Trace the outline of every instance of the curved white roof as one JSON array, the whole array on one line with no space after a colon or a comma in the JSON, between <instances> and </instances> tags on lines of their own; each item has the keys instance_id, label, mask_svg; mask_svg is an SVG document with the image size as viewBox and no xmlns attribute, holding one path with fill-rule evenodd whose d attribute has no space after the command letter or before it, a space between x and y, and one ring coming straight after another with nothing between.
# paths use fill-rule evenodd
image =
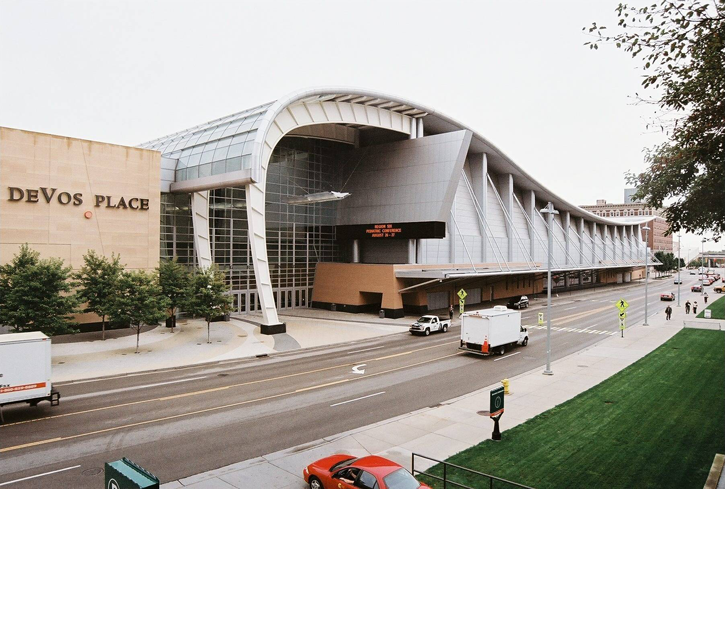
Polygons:
<instances>
[{"instance_id":1,"label":"curved white roof","mask_svg":"<svg viewBox=\"0 0 725 634\"><path fill-rule=\"evenodd\" d=\"M356 88L335 86L331 87L315 87L291 93L277 100L205 123L142 144L138 147L157 150L165 157L176 160L176 175L177 181L248 169L260 174L264 141L277 116L291 105L297 103L331 101L356 103L396 112L415 118L425 117L425 135L470 129L473 136L469 150L474 153L483 152L487 154L489 167L495 172L512 174L517 187L534 191L539 200L553 203L558 210L602 224L623 226L643 224L649 218L616 218L599 216L567 201L551 191L530 175L484 136L452 118L430 107L386 93Z\"/></svg>"}]
</instances>

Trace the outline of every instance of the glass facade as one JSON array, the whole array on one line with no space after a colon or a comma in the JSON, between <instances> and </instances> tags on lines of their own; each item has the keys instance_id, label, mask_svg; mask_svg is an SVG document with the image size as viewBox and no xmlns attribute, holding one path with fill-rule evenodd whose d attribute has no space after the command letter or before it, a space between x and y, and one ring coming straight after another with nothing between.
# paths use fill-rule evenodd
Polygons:
<instances>
[{"instance_id":1,"label":"glass facade","mask_svg":"<svg viewBox=\"0 0 725 634\"><path fill-rule=\"evenodd\" d=\"M309 306L317 261L340 261L335 235L335 202L298 205L286 204L287 197L341 189L346 177L347 155L352 146L318 139L286 137L282 139L273 152L267 171L266 214L267 252L272 283L278 308ZM234 298L234 312L246 312L257 309L256 284L248 233L245 188L223 188L209 191L209 226L212 261L226 273ZM181 263L194 264L194 257L189 194L162 194L162 258L177 257Z\"/></svg>"},{"instance_id":2,"label":"glass facade","mask_svg":"<svg viewBox=\"0 0 725 634\"><path fill-rule=\"evenodd\" d=\"M180 263L192 266L195 264L195 256L192 221L190 209L190 194L162 194L161 201L160 258L165 259L177 258Z\"/></svg>"}]
</instances>

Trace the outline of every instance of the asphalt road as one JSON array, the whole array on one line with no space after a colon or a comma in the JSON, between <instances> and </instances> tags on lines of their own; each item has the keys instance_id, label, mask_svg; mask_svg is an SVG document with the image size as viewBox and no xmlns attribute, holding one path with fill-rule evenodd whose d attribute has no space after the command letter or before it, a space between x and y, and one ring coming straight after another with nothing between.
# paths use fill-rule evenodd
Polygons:
<instances>
[{"instance_id":1,"label":"asphalt road","mask_svg":"<svg viewBox=\"0 0 725 634\"><path fill-rule=\"evenodd\" d=\"M290 352L266 358L222 362L186 368L59 384L62 397L60 407L6 406L4 425L0 426L0 488L102 488L104 462L128 457L158 476L162 483L315 440L448 400L542 365L545 361L546 330L531 329L529 346L516 349L501 357L479 357L458 351L459 327L456 323L449 333L421 337L397 334L329 348ZM610 336L619 336L615 301L623 296L629 303L629 326L644 320L644 286L639 284L561 296L552 302L552 359L560 358ZM676 289L671 279L650 283L649 319L665 319L659 293ZM523 312L523 324L532 326L545 305L540 300ZM682 303L693 296L688 289L695 277L683 276ZM701 295L693 295L702 306Z\"/></svg>"}]
</instances>

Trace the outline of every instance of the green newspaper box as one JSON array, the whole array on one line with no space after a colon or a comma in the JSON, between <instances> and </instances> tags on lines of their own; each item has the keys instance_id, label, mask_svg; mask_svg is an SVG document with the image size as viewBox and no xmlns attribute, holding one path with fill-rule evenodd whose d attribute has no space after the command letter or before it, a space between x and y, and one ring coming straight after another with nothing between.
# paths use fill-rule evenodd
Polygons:
<instances>
[{"instance_id":1,"label":"green newspaper box","mask_svg":"<svg viewBox=\"0 0 725 634\"><path fill-rule=\"evenodd\" d=\"M105 463L105 476L104 480L106 489L159 489L159 479L155 476L130 460L124 457L120 460L109 463Z\"/></svg>"}]
</instances>

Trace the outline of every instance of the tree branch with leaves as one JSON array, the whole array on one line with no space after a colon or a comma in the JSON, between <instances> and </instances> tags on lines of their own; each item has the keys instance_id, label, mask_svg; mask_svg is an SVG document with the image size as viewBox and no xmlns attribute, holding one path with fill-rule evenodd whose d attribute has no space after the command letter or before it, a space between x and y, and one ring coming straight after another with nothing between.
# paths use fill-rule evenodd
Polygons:
<instances>
[{"instance_id":1,"label":"tree branch with leaves","mask_svg":"<svg viewBox=\"0 0 725 634\"><path fill-rule=\"evenodd\" d=\"M614 45L641 61L643 94L636 94L638 101L656 105L655 120L667 137L666 142L645 151L647 169L639 174L627 174L627 181L637 188L636 198L655 208L666 207L664 214L670 225L668 233L683 231L702 233L711 231L718 235L725 232L725 1L690 0L681 2L663 0L640 8L621 2L615 10L619 21L611 35L606 26L595 23L584 29L595 36L586 45L595 50L603 43Z\"/></svg>"}]
</instances>

